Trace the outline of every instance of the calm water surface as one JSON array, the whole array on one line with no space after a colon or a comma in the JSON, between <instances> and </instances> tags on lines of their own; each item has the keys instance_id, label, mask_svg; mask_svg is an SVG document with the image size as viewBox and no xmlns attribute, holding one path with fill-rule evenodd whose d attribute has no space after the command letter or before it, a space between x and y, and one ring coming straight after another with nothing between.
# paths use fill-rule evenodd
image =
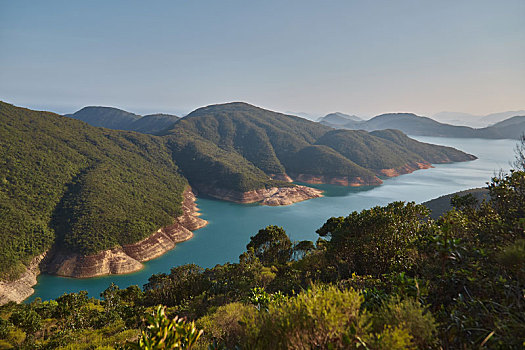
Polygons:
<instances>
[{"instance_id":1,"label":"calm water surface","mask_svg":"<svg viewBox=\"0 0 525 350\"><path fill-rule=\"evenodd\" d=\"M65 293L87 290L90 296L97 297L112 281L122 288L135 284L142 287L153 273L168 272L171 267L190 263L195 263L203 267L210 267L227 262L236 262L249 240L260 229L268 225L278 225L284 227L292 240L317 240L316 231L330 216L345 216L354 211L388 203L396 200L413 201L420 203L442 195L476 187L482 187L499 169L508 170L513 157L514 140L495 140L416 137L419 141L451 146L475 155L480 159L474 161L441 165L437 165L433 168L385 180L383 186L352 188L329 185L314 186L325 190L325 197L310 200L283 207L272 207L256 205L243 205L208 199L199 198L197 202L203 218L210 222L207 226L195 232L194 238L181 244L161 257L145 263L145 268L138 272L126 275L109 276L87 279L76 279L45 275L39 276L34 295L29 300L40 297L44 300L55 298Z\"/></svg>"}]
</instances>

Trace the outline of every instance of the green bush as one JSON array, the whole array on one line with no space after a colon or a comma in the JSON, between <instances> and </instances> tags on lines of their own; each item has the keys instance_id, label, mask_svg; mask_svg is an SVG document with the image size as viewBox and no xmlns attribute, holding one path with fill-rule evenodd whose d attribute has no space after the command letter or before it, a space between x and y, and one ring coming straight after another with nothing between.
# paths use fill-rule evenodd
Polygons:
<instances>
[{"instance_id":1,"label":"green bush","mask_svg":"<svg viewBox=\"0 0 525 350\"><path fill-rule=\"evenodd\" d=\"M242 340L246 337L246 329L244 325L248 322L252 322L256 315L257 311L254 306L244 304L239 302L235 302L219 307L216 311L210 315L204 316L197 321L197 326L205 331L201 341L206 344L210 344L214 341L218 344L224 345L229 349L233 349L238 344L242 344Z\"/></svg>"},{"instance_id":2,"label":"green bush","mask_svg":"<svg viewBox=\"0 0 525 350\"><path fill-rule=\"evenodd\" d=\"M353 290L346 290L342 291L332 286L325 287L313 286L297 295L269 305L268 312L260 312L258 317L247 323L247 338L244 345L248 348L277 349L336 348L345 348L359 343L362 336L366 334L367 316L359 311L364 298L359 293Z\"/></svg>"},{"instance_id":3,"label":"green bush","mask_svg":"<svg viewBox=\"0 0 525 350\"><path fill-rule=\"evenodd\" d=\"M410 298L400 300L399 297L395 297L384 303L374 316L374 327L379 330L385 330L390 327L388 332L404 329L410 336L413 340L413 344L418 348L429 348L435 345L436 327L435 320L431 313L426 311L418 301Z\"/></svg>"}]
</instances>

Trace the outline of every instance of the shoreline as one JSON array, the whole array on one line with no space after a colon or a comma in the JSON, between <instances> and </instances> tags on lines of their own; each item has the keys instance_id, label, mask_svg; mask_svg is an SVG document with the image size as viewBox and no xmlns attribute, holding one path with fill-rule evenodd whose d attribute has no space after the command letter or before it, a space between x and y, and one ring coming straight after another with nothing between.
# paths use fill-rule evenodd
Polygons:
<instances>
[{"instance_id":1,"label":"shoreline","mask_svg":"<svg viewBox=\"0 0 525 350\"><path fill-rule=\"evenodd\" d=\"M202 194L217 199L242 204L259 203L260 205L277 206L284 206L310 199L322 197L322 191L321 190L305 186L297 185L289 187L273 187L266 189L260 189L243 192L232 190L217 188L205 185L197 186L197 187Z\"/></svg>"},{"instance_id":2,"label":"shoreline","mask_svg":"<svg viewBox=\"0 0 525 350\"><path fill-rule=\"evenodd\" d=\"M77 254L68 255L61 252L56 253L46 267L46 272L52 274L65 277L82 278L88 278L116 274L124 274L136 272L144 268L142 263L158 257L173 249L176 245L193 237L193 231L206 226L207 222L199 217L200 213L195 202L196 198L192 191L191 187L188 186L183 193L182 209L184 213L175 219L174 224L162 228L138 242L102 251L96 254L84 256Z\"/></svg>"},{"instance_id":3,"label":"shoreline","mask_svg":"<svg viewBox=\"0 0 525 350\"><path fill-rule=\"evenodd\" d=\"M194 231L207 225L207 221L199 218L199 210L195 202L196 198L190 186L184 190L182 205L183 214L175 219L175 222L171 225L160 229L144 239L135 243L102 251L93 255L83 256L76 254L69 255L62 252L55 252L49 250L33 258L26 270L19 278L13 281L0 281L0 305L13 301L19 303L31 296L34 292L33 286L37 284L37 276L42 273L47 273L64 277L79 278L89 278L114 274L125 274L139 271L144 267L142 263L160 256L172 249L178 244L192 238Z\"/></svg>"}]
</instances>

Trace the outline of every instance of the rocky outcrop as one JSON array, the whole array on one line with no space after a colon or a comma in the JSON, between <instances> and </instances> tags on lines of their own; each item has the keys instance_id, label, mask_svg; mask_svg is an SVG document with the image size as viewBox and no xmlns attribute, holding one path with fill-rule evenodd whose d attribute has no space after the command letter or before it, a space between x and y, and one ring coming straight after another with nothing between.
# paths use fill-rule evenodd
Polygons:
<instances>
[{"instance_id":1,"label":"rocky outcrop","mask_svg":"<svg viewBox=\"0 0 525 350\"><path fill-rule=\"evenodd\" d=\"M331 184L335 185L356 187L359 186L367 186L378 185L382 184L382 180L376 177L369 179L364 179L360 177L336 176L319 175L309 174L295 174L291 176L297 181L312 184Z\"/></svg>"},{"instance_id":2,"label":"rocky outcrop","mask_svg":"<svg viewBox=\"0 0 525 350\"><path fill-rule=\"evenodd\" d=\"M410 163L400 167L387 169L382 169L378 171L378 175L383 176L390 177L394 177L405 174L411 173L414 171L421 169L425 169L432 168L431 164L427 162L417 162L413 163Z\"/></svg>"},{"instance_id":3,"label":"rocky outcrop","mask_svg":"<svg viewBox=\"0 0 525 350\"><path fill-rule=\"evenodd\" d=\"M60 252L55 255L47 268L47 273L63 276L81 278L92 277L111 274L123 274L137 271L142 268L142 264L125 253L121 247L102 251L96 254L90 255L68 254Z\"/></svg>"},{"instance_id":4,"label":"rocky outcrop","mask_svg":"<svg viewBox=\"0 0 525 350\"><path fill-rule=\"evenodd\" d=\"M261 204L271 206L291 205L290 204L314 198L322 197L322 191L314 188L303 186L295 186L293 187L279 188L272 194L267 197L261 201Z\"/></svg>"},{"instance_id":5,"label":"rocky outcrop","mask_svg":"<svg viewBox=\"0 0 525 350\"><path fill-rule=\"evenodd\" d=\"M204 227L208 223L199 217L198 209L195 202L196 198L191 189L187 188L183 194L182 215L178 217L172 225L160 229L146 238L138 242L120 247L102 251L96 254L90 255L68 254L63 252L57 253L47 267L47 272L67 277L86 278L111 274L123 274L137 271L144 267L141 263L158 257L174 248L176 244L187 240L193 237L192 231Z\"/></svg>"},{"instance_id":6,"label":"rocky outcrop","mask_svg":"<svg viewBox=\"0 0 525 350\"><path fill-rule=\"evenodd\" d=\"M46 252L38 256L34 257L28 266L26 271L16 280L12 281L0 281L0 306L8 302L13 301L18 303L21 302L34 293L34 289L32 288L37 282L37 277L41 271L40 267L43 263L48 255L48 253Z\"/></svg>"},{"instance_id":7,"label":"rocky outcrop","mask_svg":"<svg viewBox=\"0 0 525 350\"><path fill-rule=\"evenodd\" d=\"M200 191L209 196L217 199L229 201L237 203L254 203L259 202L264 205L269 205L273 206L282 205L288 205L297 202L322 196L322 191L304 186L274 187L243 192L218 188L210 186L199 186Z\"/></svg>"}]
</instances>

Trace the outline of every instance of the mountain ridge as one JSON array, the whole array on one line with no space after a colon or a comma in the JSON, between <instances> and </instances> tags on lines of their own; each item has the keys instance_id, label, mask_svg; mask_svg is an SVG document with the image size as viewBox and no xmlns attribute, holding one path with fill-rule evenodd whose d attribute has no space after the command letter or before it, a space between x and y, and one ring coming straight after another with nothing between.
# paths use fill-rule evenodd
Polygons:
<instances>
[{"instance_id":1,"label":"mountain ridge","mask_svg":"<svg viewBox=\"0 0 525 350\"><path fill-rule=\"evenodd\" d=\"M514 117L508 118L515 120L513 128L509 128L504 124L497 123L491 126L478 129L466 126L453 125L439 122L431 118L417 115L413 113L386 113L374 117L365 121L350 121L344 124L337 125L333 124L332 127L340 129L361 130L371 131L389 129L396 129L410 135L421 136L446 137L502 139L506 138L513 139L518 139L521 134L525 131L525 120Z\"/></svg>"},{"instance_id":2,"label":"mountain ridge","mask_svg":"<svg viewBox=\"0 0 525 350\"><path fill-rule=\"evenodd\" d=\"M150 134L155 134L165 129L169 128L180 118L174 115L162 113L151 114L142 116L114 107L98 106L87 106L74 113L64 115L67 117L84 121L93 126L102 127L118 130L135 131Z\"/></svg>"}]
</instances>

